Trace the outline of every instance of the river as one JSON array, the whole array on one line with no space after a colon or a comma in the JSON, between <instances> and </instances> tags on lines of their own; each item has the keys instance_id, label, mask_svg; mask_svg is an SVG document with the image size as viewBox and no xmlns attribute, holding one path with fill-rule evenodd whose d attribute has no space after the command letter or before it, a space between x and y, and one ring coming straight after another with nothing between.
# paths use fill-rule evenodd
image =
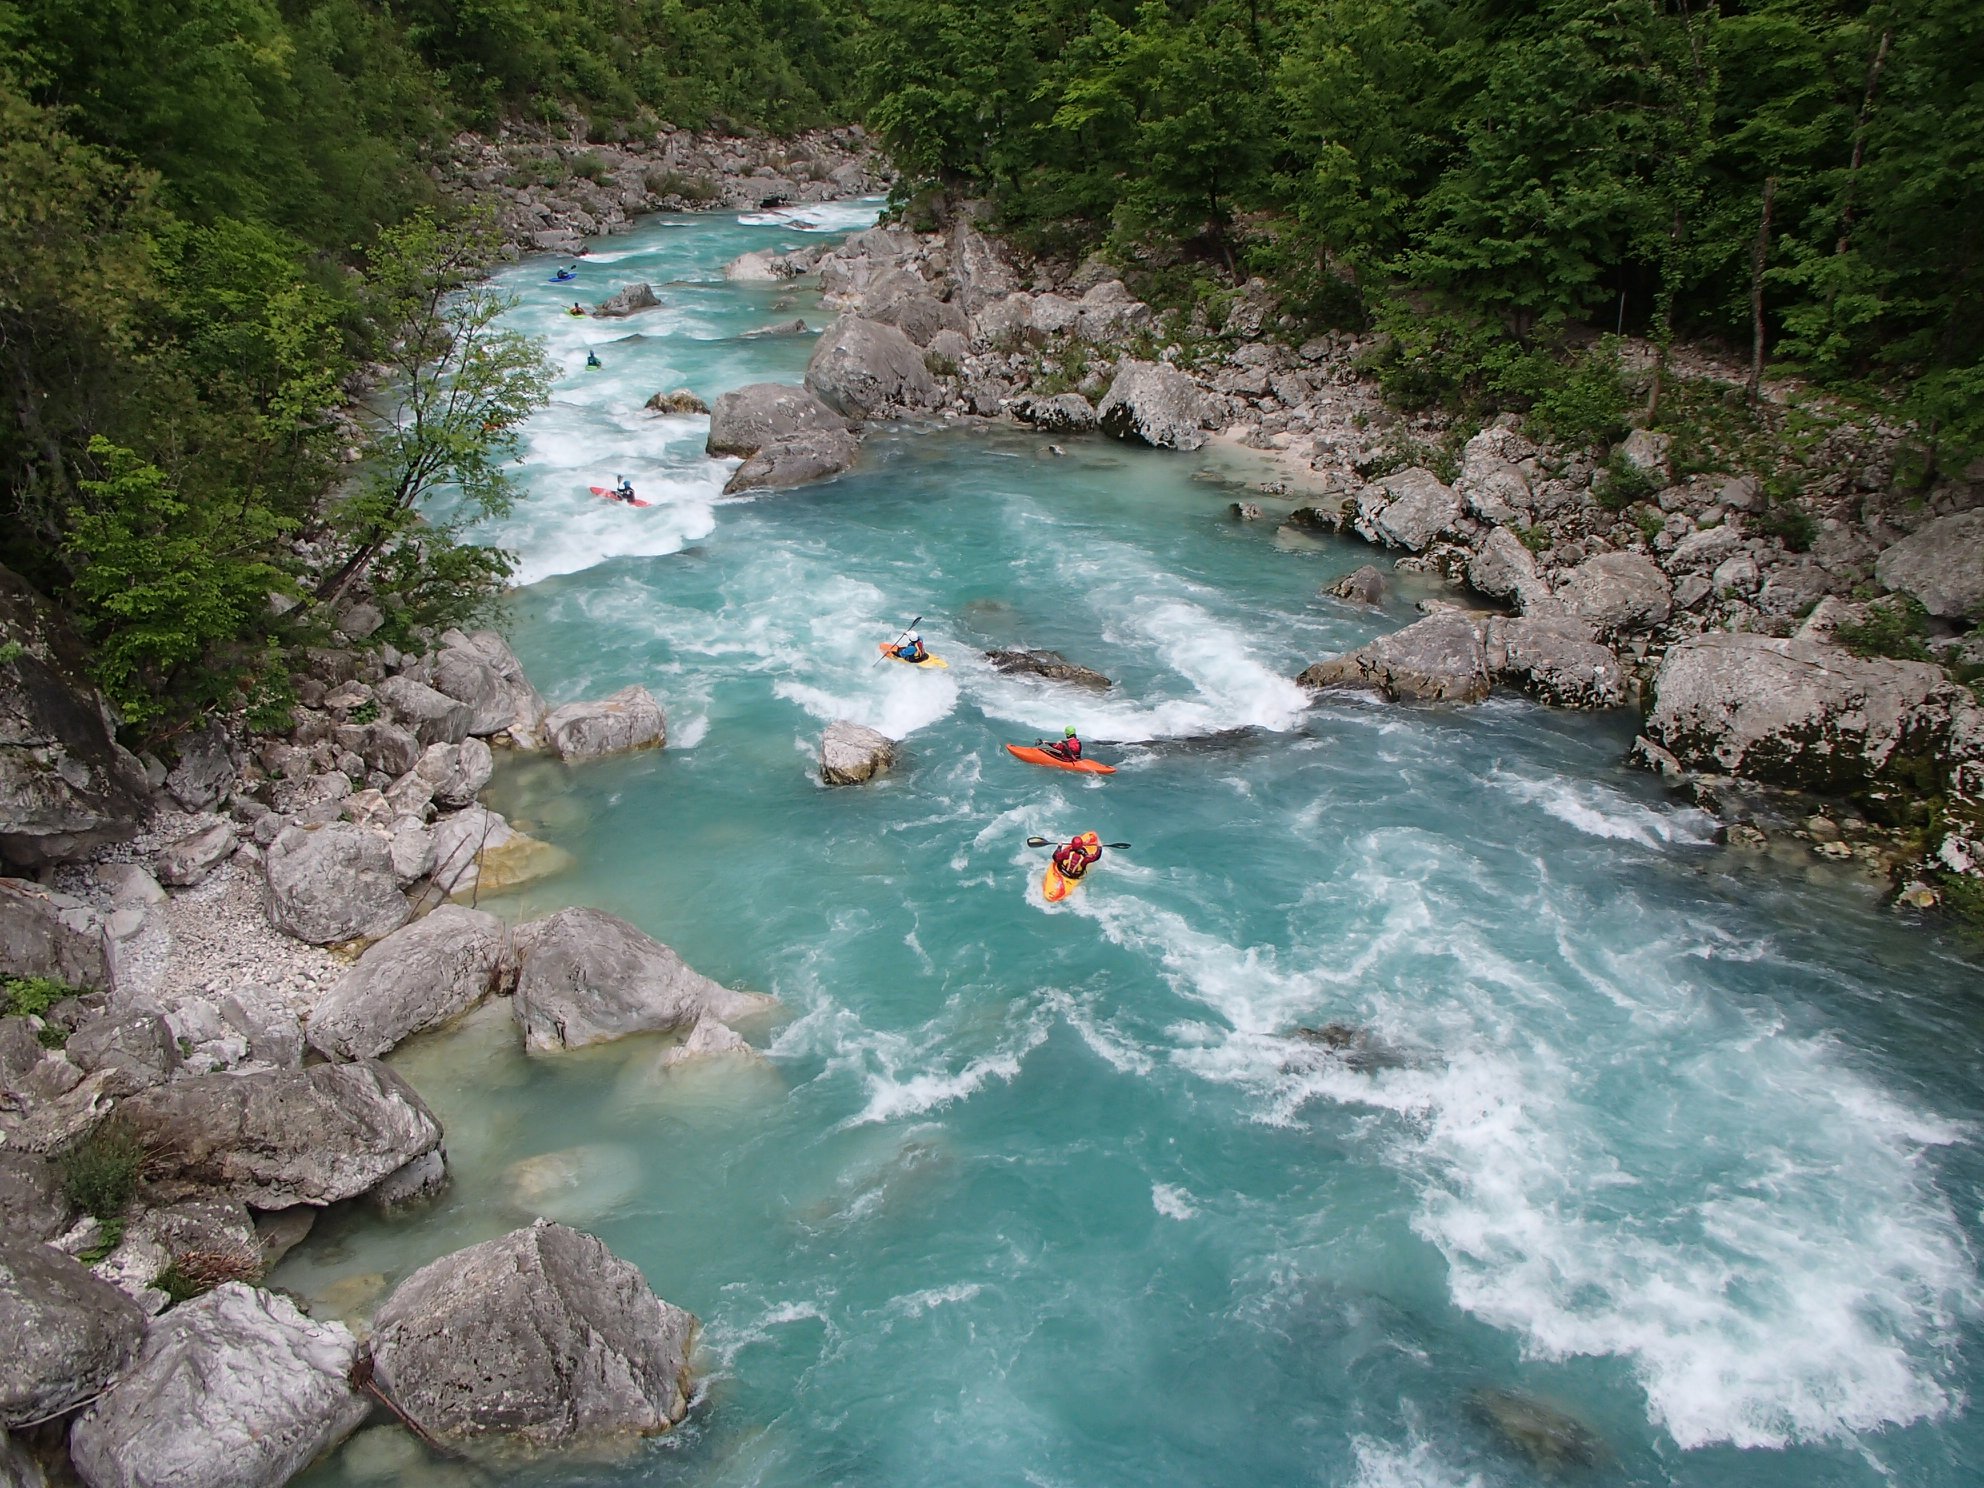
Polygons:
<instances>
[{"instance_id":1,"label":"river","mask_svg":"<svg viewBox=\"0 0 1984 1488\"><path fill-rule=\"evenodd\" d=\"M1965 1408L1983 1369L1978 971L1959 944L1898 924L1864 880L1720 850L1710 822L1622 764L1631 720L1557 714L1515 698L1441 711L1338 695L1312 707L1290 677L1413 616L1410 579L1381 615L1318 594L1372 550L1227 520L1238 456L1173 454L941 424L872 433L856 472L815 488L724 501L702 419L643 412L650 392L799 378L813 338L745 335L794 315L825 323L815 296L721 277L733 255L862 225L874 203L796 214L654 218L585 262L582 297L646 278L666 305L621 323L571 319L540 258L498 276L563 369L551 406L528 426L520 505L488 532L522 557L506 633L553 703L645 683L669 712L666 751L581 766L508 762L487 799L581 866L489 907L512 918L585 902L631 919L724 983L776 994L784 1016L751 1032L767 1058L664 1070L647 1040L529 1060L501 1003L393 1057L446 1123L454 1186L432 1209L398 1221L336 1214L273 1275L328 1314L361 1319L394 1281L432 1257L546 1214L592 1230L703 1323L704 1396L685 1427L616 1464L552 1463L529 1480L584 1485L1279 1484L1508 1488L1549 1480L1490 1426L1483 1403L1520 1391L1584 1422L1582 1484L1965 1488L1984 1480L1984 1433ZM469 1482L390 1428L368 1429L308 1482ZM903 739L899 766L874 785L827 791L815 778L819 733L843 717ZM1045 905L1028 834L1124 839L1064 906ZM1102 780L1024 766L1001 749L1074 724L1120 772ZM1118 682L1101 695L996 672L983 651L1051 646ZM876 644L916 617L944 673L876 663ZM1334 1022L1360 1031L1349 1060L1287 1035ZM623 473L656 505L633 511L587 494Z\"/></svg>"}]
</instances>

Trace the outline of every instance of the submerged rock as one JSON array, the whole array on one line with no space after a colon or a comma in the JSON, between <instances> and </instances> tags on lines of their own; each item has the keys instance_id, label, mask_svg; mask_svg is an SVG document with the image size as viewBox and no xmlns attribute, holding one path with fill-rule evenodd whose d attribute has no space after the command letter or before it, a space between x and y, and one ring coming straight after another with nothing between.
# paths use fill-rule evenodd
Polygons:
<instances>
[{"instance_id":1,"label":"submerged rock","mask_svg":"<svg viewBox=\"0 0 1984 1488\"><path fill-rule=\"evenodd\" d=\"M827 786L841 786L866 782L890 768L896 759L894 742L877 731L849 721L839 720L830 724L823 738L820 754L820 777Z\"/></svg>"},{"instance_id":2,"label":"submerged rock","mask_svg":"<svg viewBox=\"0 0 1984 1488\"><path fill-rule=\"evenodd\" d=\"M697 395L685 388L665 393L659 391L650 397L644 406L650 411L666 414L681 415L706 415L711 413L710 405Z\"/></svg>"},{"instance_id":3,"label":"submerged rock","mask_svg":"<svg viewBox=\"0 0 1984 1488\"><path fill-rule=\"evenodd\" d=\"M436 1439L459 1447L498 1446L551 1449L665 1432L687 1413L690 1384L688 1356L698 1322L692 1315L657 1298L635 1267L613 1255L598 1239L561 1225L542 1222L444 1257L409 1276L378 1311L373 1328L374 1377L390 1397Z\"/></svg>"},{"instance_id":4,"label":"submerged rock","mask_svg":"<svg viewBox=\"0 0 1984 1488\"><path fill-rule=\"evenodd\" d=\"M443 905L425 917L376 942L318 1002L308 1029L311 1045L331 1058L377 1058L414 1033L446 1023L501 986L506 958L506 933L494 915L455 905Z\"/></svg>"},{"instance_id":5,"label":"submerged rock","mask_svg":"<svg viewBox=\"0 0 1984 1488\"><path fill-rule=\"evenodd\" d=\"M0 1428L13 1428L44 1420L93 1397L125 1364L145 1330L145 1315L134 1301L71 1258L47 1246L9 1234L0 1234L0 1335L7 1343L0 1351Z\"/></svg>"},{"instance_id":6,"label":"submerged rock","mask_svg":"<svg viewBox=\"0 0 1984 1488\"><path fill-rule=\"evenodd\" d=\"M356 1429L371 1408L348 1381L359 1350L352 1333L339 1323L312 1321L284 1297L232 1281L177 1307L153 1326L134 1365L74 1425L69 1436L72 1462L91 1488L277 1488Z\"/></svg>"},{"instance_id":7,"label":"submerged rock","mask_svg":"<svg viewBox=\"0 0 1984 1488\"><path fill-rule=\"evenodd\" d=\"M1007 673L1026 673L1099 691L1108 690L1114 683L1104 675L1069 661L1058 652L1050 650L1006 650L986 652L986 658L1000 671Z\"/></svg>"},{"instance_id":8,"label":"submerged rock","mask_svg":"<svg viewBox=\"0 0 1984 1488\"><path fill-rule=\"evenodd\" d=\"M1611 1455L1600 1436L1565 1412L1534 1397L1513 1390L1486 1388L1474 1391L1469 1398L1469 1412L1493 1428L1510 1448L1539 1470L1554 1473L1570 1468L1589 1468L1602 1465Z\"/></svg>"},{"instance_id":9,"label":"submerged rock","mask_svg":"<svg viewBox=\"0 0 1984 1488\"><path fill-rule=\"evenodd\" d=\"M125 1100L118 1112L153 1150L151 1187L166 1200L213 1190L261 1210L277 1210L297 1204L323 1205L358 1196L441 1147L442 1126L411 1087L388 1066L370 1061L184 1079Z\"/></svg>"},{"instance_id":10,"label":"submerged rock","mask_svg":"<svg viewBox=\"0 0 1984 1488\"><path fill-rule=\"evenodd\" d=\"M732 991L690 969L673 950L619 918L591 908L575 907L519 927L514 934L521 966L512 1006L531 1051L578 1047L641 1032L686 1032L705 1014L725 1022L762 1011L774 1003L769 997Z\"/></svg>"}]
</instances>

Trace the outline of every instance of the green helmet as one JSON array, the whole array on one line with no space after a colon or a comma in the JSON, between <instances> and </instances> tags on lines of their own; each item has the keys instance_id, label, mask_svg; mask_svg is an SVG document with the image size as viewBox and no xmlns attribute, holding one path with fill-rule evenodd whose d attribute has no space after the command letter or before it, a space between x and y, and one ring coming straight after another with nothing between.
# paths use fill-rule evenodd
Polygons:
<instances>
[{"instance_id":1,"label":"green helmet","mask_svg":"<svg viewBox=\"0 0 1984 1488\"><path fill-rule=\"evenodd\" d=\"M1076 729L1071 726L1064 728L1064 737L1076 737Z\"/></svg>"}]
</instances>

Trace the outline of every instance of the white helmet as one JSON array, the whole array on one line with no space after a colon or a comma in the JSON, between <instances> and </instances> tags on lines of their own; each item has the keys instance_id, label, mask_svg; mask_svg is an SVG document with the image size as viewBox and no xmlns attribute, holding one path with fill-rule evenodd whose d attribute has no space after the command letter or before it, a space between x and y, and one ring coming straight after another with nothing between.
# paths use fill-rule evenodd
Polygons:
<instances>
[{"instance_id":1,"label":"white helmet","mask_svg":"<svg viewBox=\"0 0 1984 1488\"><path fill-rule=\"evenodd\" d=\"M911 630L906 637L909 642L920 642L922 638L919 632Z\"/></svg>"}]
</instances>

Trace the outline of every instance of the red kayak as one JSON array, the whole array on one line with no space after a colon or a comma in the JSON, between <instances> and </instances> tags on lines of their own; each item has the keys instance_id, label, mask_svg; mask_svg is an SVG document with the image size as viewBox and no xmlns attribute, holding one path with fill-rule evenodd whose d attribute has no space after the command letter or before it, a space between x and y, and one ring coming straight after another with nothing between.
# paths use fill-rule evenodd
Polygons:
<instances>
[{"instance_id":1,"label":"red kayak","mask_svg":"<svg viewBox=\"0 0 1984 1488\"><path fill-rule=\"evenodd\" d=\"M1087 759L1071 761L1064 760L1040 747L1010 744L1004 747L1016 758L1031 764L1083 773L1098 774L1112 774L1116 772L1114 766Z\"/></svg>"},{"instance_id":2,"label":"red kayak","mask_svg":"<svg viewBox=\"0 0 1984 1488\"><path fill-rule=\"evenodd\" d=\"M612 488L605 488L597 486L590 486L589 490L597 496L622 504L645 508L651 505L648 501L637 498L630 502L622 502Z\"/></svg>"}]
</instances>

